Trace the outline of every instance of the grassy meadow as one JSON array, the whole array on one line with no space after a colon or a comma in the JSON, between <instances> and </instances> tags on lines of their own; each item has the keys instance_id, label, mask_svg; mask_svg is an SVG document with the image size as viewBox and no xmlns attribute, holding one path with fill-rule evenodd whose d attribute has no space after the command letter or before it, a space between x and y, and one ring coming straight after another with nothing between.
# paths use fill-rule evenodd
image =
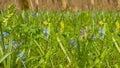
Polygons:
<instances>
[{"instance_id":1,"label":"grassy meadow","mask_svg":"<svg viewBox=\"0 0 120 68\"><path fill-rule=\"evenodd\" d=\"M16 11L13 6L9 6L7 10L1 10L0 13L0 68L119 68L120 66L120 12L106 11L80 11L76 12L66 11L42 11L38 12L26 11L20 10L22 11Z\"/></svg>"}]
</instances>

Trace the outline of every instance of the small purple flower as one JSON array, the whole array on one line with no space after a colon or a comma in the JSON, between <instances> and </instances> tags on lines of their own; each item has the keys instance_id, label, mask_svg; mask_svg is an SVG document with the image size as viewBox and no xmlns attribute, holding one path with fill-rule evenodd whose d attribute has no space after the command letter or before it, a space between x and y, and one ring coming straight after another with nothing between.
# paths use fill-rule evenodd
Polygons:
<instances>
[{"instance_id":1,"label":"small purple flower","mask_svg":"<svg viewBox=\"0 0 120 68\"><path fill-rule=\"evenodd\" d=\"M33 17L36 15L33 13L30 15Z\"/></svg>"},{"instance_id":2,"label":"small purple flower","mask_svg":"<svg viewBox=\"0 0 120 68\"><path fill-rule=\"evenodd\" d=\"M8 36L8 32L2 32L2 33L4 37Z\"/></svg>"},{"instance_id":3,"label":"small purple flower","mask_svg":"<svg viewBox=\"0 0 120 68\"><path fill-rule=\"evenodd\" d=\"M23 56L23 55L22 51L21 53L20 53L16 56L21 57Z\"/></svg>"},{"instance_id":4,"label":"small purple flower","mask_svg":"<svg viewBox=\"0 0 120 68\"><path fill-rule=\"evenodd\" d=\"M26 55L23 55L22 58L22 62L24 66L25 63Z\"/></svg>"},{"instance_id":5,"label":"small purple flower","mask_svg":"<svg viewBox=\"0 0 120 68\"><path fill-rule=\"evenodd\" d=\"M72 46L75 42L75 40L73 39L69 41L68 44L72 44Z\"/></svg>"},{"instance_id":6,"label":"small purple flower","mask_svg":"<svg viewBox=\"0 0 120 68\"><path fill-rule=\"evenodd\" d=\"M98 37L95 35L93 35L92 38L96 39Z\"/></svg>"},{"instance_id":7,"label":"small purple flower","mask_svg":"<svg viewBox=\"0 0 120 68\"><path fill-rule=\"evenodd\" d=\"M26 62L24 62L26 58L26 55L21 52L21 54L20 52L17 56L21 58L22 60L20 61L24 64Z\"/></svg>"},{"instance_id":8,"label":"small purple flower","mask_svg":"<svg viewBox=\"0 0 120 68\"><path fill-rule=\"evenodd\" d=\"M62 31L60 30L55 31L58 33Z\"/></svg>"},{"instance_id":9,"label":"small purple flower","mask_svg":"<svg viewBox=\"0 0 120 68\"><path fill-rule=\"evenodd\" d=\"M116 32L116 30L113 30L113 32Z\"/></svg>"},{"instance_id":10,"label":"small purple flower","mask_svg":"<svg viewBox=\"0 0 120 68\"><path fill-rule=\"evenodd\" d=\"M16 44L15 49L20 46L24 43L24 41L20 41L22 42Z\"/></svg>"},{"instance_id":11,"label":"small purple flower","mask_svg":"<svg viewBox=\"0 0 120 68\"><path fill-rule=\"evenodd\" d=\"M21 46L24 42L25 41L21 41L18 45L17 43L17 46Z\"/></svg>"},{"instance_id":12,"label":"small purple flower","mask_svg":"<svg viewBox=\"0 0 120 68\"><path fill-rule=\"evenodd\" d=\"M24 43L24 41L22 41L18 43L15 42L17 41L12 41L11 44L14 48L15 49L16 49Z\"/></svg>"},{"instance_id":13,"label":"small purple flower","mask_svg":"<svg viewBox=\"0 0 120 68\"><path fill-rule=\"evenodd\" d=\"M99 30L99 33L105 33L105 30L101 30L103 29Z\"/></svg>"},{"instance_id":14,"label":"small purple flower","mask_svg":"<svg viewBox=\"0 0 120 68\"><path fill-rule=\"evenodd\" d=\"M103 29L99 30L99 31L101 38L104 38L105 36L105 30L101 30Z\"/></svg>"},{"instance_id":15,"label":"small purple flower","mask_svg":"<svg viewBox=\"0 0 120 68\"><path fill-rule=\"evenodd\" d=\"M22 60L23 62L26 58L26 55L21 52L17 55L17 56L23 59Z\"/></svg>"},{"instance_id":16,"label":"small purple flower","mask_svg":"<svg viewBox=\"0 0 120 68\"><path fill-rule=\"evenodd\" d=\"M5 51L8 47L8 45L5 44L4 47Z\"/></svg>"},{"instance_id":17,"label":"small purple flower","mask_svg":"<svg viewBox=\"0 0 120 68\"><path fill-rule=\"evenodd\" d=\"M12 41L11 44L12 46L15 45L15 41Z\"/></svg>"},{"instance_id":18,"label":"small purple flower","mask_svg":"<svg viewBox=\"0 0 120 68\"><path fill-rule=\"evenodd\" d=\"M106 36L103 34L101 34L101 38L104 38Z\"/></svg>"},{"instance_id":19,"label":"small purple flower","mask_svg":"<svg viewBox=\"0 0 120 68\"><path fill-rule=\"evenodd\" d=\"M29 15L29 13L30 12L26 11L26 15Z\"/></svg>"},{"instance_id":20,"label":"small purple flower","mask_svg":"<svg viewBox=\"0 0 120 68\"><path fill-rule=\"evenodd\" d=\"M45 29L43 32L45 35L47 39L49 36L49 31Z\"/></svg>"},{"instance_id":21,"label":"small purple flower","mask_svg":"<svg viewBox=\"0 0 120 68\"><path fill-rule=\"evenodd\" d=\"M22 60L23 61L25 61L26 57L26 55L24 53Z\"/></svg>"},{"instance_id":22,"label":"small purple flower","mask_svg":"<svg viewBox=\"0 0 120 68\"><path fill-rule=\"evenodd\" d=\"M45 34L46 38L50 37L49 36L49 34Z\"/></svg>"},{"instance_id":23,"label":"small purple flower","mask_svg":"<svg viewBox=\"0 0 120 68\"><path fill-rule=\"evenodd\" d=\"M49 31L47 30L42 31L45 33L49 33Z\"/></svg>"}]
</instances>

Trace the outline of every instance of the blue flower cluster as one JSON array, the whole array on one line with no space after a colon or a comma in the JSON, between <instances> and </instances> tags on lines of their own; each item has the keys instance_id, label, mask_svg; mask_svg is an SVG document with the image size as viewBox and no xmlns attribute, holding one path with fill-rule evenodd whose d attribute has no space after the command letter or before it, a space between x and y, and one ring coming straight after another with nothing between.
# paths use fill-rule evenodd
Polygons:
<instances>
[{"instance_id":1,"label":"blue flower cluster","mask_svg":"<svg viewBox=\"0 0 120 68\"><path fill-rule=\"evenodd\" d=\"M49 30L46 30L46 29L42 32L44 33L46 38L49 38Z\"/></svg>"},{"instance_id":2,"label":"blue flower cluster","mask_svg":"<svg viewBox=\"0 0 120 68\"><path fill-rule=\"evenodd\" d=\"M12 41L10 45L15 49L16 49L24 43L24 41L19 42L21 43L16 43L16 41ZM4 46L5 51L8 47L8 45L6 43Z\"/></svg>"},{"instance_id":3,"label":"blue flower cluster","mask_svg":"<svg viewBox=\"0 0 120 68\"><path fill-rule=\"evenodd\" d=\"M100 29L99 32L101 36L101 38L104 38L105 36L105 30Z\"/></svg>"},{"instance_id":4,"label":"blue flower cluster","mask_svg":"<svg viewBox=\"0 0 120 68\"><path fill-rule=\"evenodd\" d=\"M2 32L2 33L4 37L8 36L8 32Z\"/></svg>"},{"instance_id":5,"label":"blue flower cluster","mask_svg":"<svg viewBox=\"0 0 120 68\"><path fill-rule=\"evenodd\" d=\"M5 38L6 37L10 34L7 32L2 32L2 34ZM2 36L0 36L0 41L2 38Z\"/></svg>"},{"instance_id":6,"label":"blue flower cluster","mask_svg":"<svg viewBox=\"0 0 120 68\"><path fill-rule=\"evenodd\" d=\"M26 55L21 52L17 55L18 58L19 56L22 60L23 65L25 63Z\"/></svg>"}]
</instances>

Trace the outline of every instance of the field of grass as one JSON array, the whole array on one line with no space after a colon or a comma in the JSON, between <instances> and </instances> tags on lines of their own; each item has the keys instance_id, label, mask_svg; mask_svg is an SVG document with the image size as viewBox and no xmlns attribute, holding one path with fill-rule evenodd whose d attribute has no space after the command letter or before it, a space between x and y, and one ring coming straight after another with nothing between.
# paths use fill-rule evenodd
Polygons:
<instances>
[{"instance_id":1,"label":"field of grass","mask_svg":"<svg viewBox=\"0 0 120 68\"><path fill-rule=\"evenodd\" d=\"M120 66L120 12L100 11L83 11L75 12L65 11L61 12L59 11L55 12L45 11L38 12L24 11L15 11L13 7L9 6L10 7L6 10L2 10L0 13L0 68L119 68Z\"/></svg>"}]
</instances>

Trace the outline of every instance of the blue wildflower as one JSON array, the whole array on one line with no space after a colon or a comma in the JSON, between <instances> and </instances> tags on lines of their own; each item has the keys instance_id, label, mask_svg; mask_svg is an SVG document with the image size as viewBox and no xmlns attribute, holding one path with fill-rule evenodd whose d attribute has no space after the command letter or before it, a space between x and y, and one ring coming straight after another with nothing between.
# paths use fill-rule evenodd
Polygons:
<instances>
[{"instance_id":1,"label":"blue wildflower","mask_svg":"<svg viewBox=\"0 0 120 68\"><path fill-rule=\"evenodd\" d=\"M8 47L8 45L5 44L4 47L5 51Z\"/></svg>"},{"instance_id":2,"label":"blue wildflower","mask_svg":"<svg viewBox=\"0 0 120 68\"><path fill-rule=\"evenodd\" d=\"M99 30L99 33L105 33L105 30Z\"/></svg>"},{"instance_id":3,"label":"blue wildflower","mask_svg":"<svg viewBox=\"0 0 120 68\"><path fill-rule=\"evenodd\" d=\"M15 41L12 41L11 44L12 46L15 45Z\"/></svg>"},{"instance_id":4,"label":"blue wildflower","mask_svg":"<svg viewBox=\"0 0 120 68\"><path fill-rule=\"evenodd\" d=\"M49 31L47 30L42 31L45 33L49 33Z\"/></svg>"},{"instance_id":5,"label":"blue wildflower","mask_svg":"<svg viewBox=\"0 0 120 68\"><path fill-rule=\"evenodd\" d=\"M15 49L16 49L24 43L24 41L22 41L19 43L14 42L16 41L12 41L11 44L14 48Z\"/></svg>"},{"instance_id":6,"label":"blue wildflower","mask_svg":"<svg viewBox=\"0 0 120 68\"><path fill-rule=\"evenodd\" d=\"M26 55L21 52L21 54L20 52L17 56L21 58L22 60L20 61L24 64L26 63L24 62L26 58Z\"/></svg>"},{"instance_id":7,"label":"blue wildflower","mask_svg":"<svg viewBox=\"0 0 120 68\"><path fill-rule=\"evenodd\" d=\"M26 15L29 15L29 13L30 12L26 11Z\"/></svg>"},{"instance_id":8,"label":"blue wildflower","mask_svg":"<svg viewBox=\"0 0 120 68\"><path fill-rule=\"evenodd\" d=\"M19 42L21 43L17 43L15 47L14 46L15 49L20 46L25 42L23 41Z\"/></svg>"},{"instance_id":9,"label":"blue wildflower","mask_svg":"<svg viewBox=\"0 0 120 68\"><path fill-rule=\"evenodd\" d=\"M101 34L101 38L104 38L106 36L103 34Z\"/></svg>"},{"instance_id":10,"label":"blue wildflower","mask_svg":"<svg viewBox=\"0 0 120 68\"><path fill-rule=\"evenodd\" d=\"M17 56L23 59L21 60L24 61L25 61L26 57L26 55L21 52L17 55Z\"/></svg>"},{"instance_id":11,"label":"blue wildflower","mask_svg":"<svg viewBox=\"0 0 120 68\"><path fill-rule=\"evenodd\" d=\"M23 55L22 60L23 66L25 63L26 55Z\"/></svg>"},{"instance_id":12,"label":"blue wildflower","mask_svg":"<svg viewBox=\"0 0 120 68\"><path fill-rule=\"evenodd\" d=\"M49 36L49 31L48 30L44 30L43 32L45 35L47 39Z\"/></svg>"},{"instance_id":13,"label":"blue wildflower","mask_svg":"<svg viewBox=\"0 0 120 68\"><path fill-rule=\"evenodd\" d=\"M33 17L36 15L33 13L30 15Z\"/></svg>"},{"instance_id":14,"label":"blue wildflower","mask_svg":"<svg viewBox=\"0 0 120 68\"><path fill-rule=\"evenodd\" d=\"M99 31L101 38L104 38L105 34L105 30L100 29Z\"/></svg>"},{"instance_id":15,"label":"blue wildflower","mask_svg":"<svg viewBox=\"0 0 120 68\"><path fill-rule=\"evenodd\" d=\"M95 35L93 35L92 38L96 39L98 37Z\"/></svg>"},{"instance_id":16,"label":"blue wildflower","mask_svg":"<svg viewBox=\"0 0 120 68\"><path fill-rule=\"evenodd\" d=\"M20 53L16 56L21 57L23 56L23 55L22 51L21 53Z\"/></svg>"},{"instance_id":17,"label":"blue wildflower","mask_svg":"<svg viewBox=\"0 0 120 68\"><path fill-rule=\"evenodd\" d=\"M58 33L62 31L60 30L55 31Z\"/></svg>"},{"instance_id":18,"label":"blue wildflower","mask_svg":"<svg viewBox=\"0 0 120 68\"><path fill-rule=\"evenodd\" d=\"M69 41L68 44L72 44L72 46L75 42L75 40L73 39Z\"/></svg>"},{"instance_id":19,"label":"blue wildflower","mask_svg":"<svg viewBox=\"0 0 120 68\"><path fill-rule=\"evenodd\" d=\"M46 38L50 37L49 36L49 34L45 34Z\"/></svg>"},{"instance_id":20,"label":"blue wildflower","mask_svg":"<svg viewBox=\"0 0 120 68\"><path fill-rule=\"evenodd\" d=\"M26 55L24 53L22 60L23 61L25 61L26 57Z\"/></svg>"},{"instance_id":21,"label":"blue wildflower","mask_svg":"<svg viewBox=\"0 0 120 68\"><path fill-rule=\"evenodd\" d=\"M17 46L21 46L24 42L25 41L21 41L18 45L17 43Z\"/></svg>"},{"instance_id":22,"label":"blue wildflower","mask_svg":"<svg viewBox=\"0 0 120 68\"><path fill-rule=\"evenodd\" d=\"M113 30L113 32L116 32L116 30Z\"/></svg>"},{"instance_id":23,"label":"blue wildflower","mask_svg":"<svg viewBox=\"0 0 120 68\"><path fill-rule=\"evenodd\" d=\"M8 32L2 32L2 33L4 37L8 36Z\"/></svg>"}]
</instances>

